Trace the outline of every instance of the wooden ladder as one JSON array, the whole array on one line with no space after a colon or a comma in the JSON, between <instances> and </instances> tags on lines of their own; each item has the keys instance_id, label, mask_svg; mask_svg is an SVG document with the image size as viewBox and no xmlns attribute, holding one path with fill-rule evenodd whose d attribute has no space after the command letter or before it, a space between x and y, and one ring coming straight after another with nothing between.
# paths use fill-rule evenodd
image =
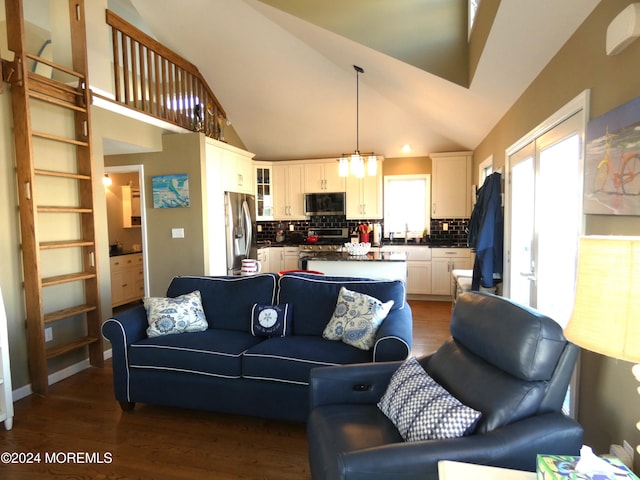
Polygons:
<instances>
[{"instance_id":1,"label":"wooden ladder","mask_svg":"<svg viewBox=\"0 0 640 480\"><path fill-rule=\"evenodd\" d=\"M3 62L3 77L11 86L22 246L29 367L32 389L36 394L47 395L49 360L88 346L90 365L102 367L104 363L101 331L101 314L96 249L93 188L94 178L92 160L90 104L83 0L68 0L72 67L68 68L26 51L24 18L21 0L5 0L9 49L16 55L12 62ZM46 347L45 330L48 326L60 330L60 337L72 338L64 342L52 342L53 347ZM33 72L27 66L35 62L51 67L51 79Z\"/></svg>"}]
</instances>

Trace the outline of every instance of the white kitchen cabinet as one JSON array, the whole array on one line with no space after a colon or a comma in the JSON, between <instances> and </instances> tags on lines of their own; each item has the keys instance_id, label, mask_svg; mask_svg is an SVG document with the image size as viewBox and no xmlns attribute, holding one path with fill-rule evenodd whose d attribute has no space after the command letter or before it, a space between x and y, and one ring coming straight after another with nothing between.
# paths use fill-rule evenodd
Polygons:
<instances>
[{"instance_id":1,"label":"white kitchen cabinet","mask_svg":"<svg viewBox=\"0 0 640 480\"><path fill-rule=\"evenodd\" d=\"M430 295L432 292L432 265L431 261L412 261L407 263L407 294L412 295L410 294Z\"/></svg>"},{"instance_id":2,"label":"white kitchen cabinet","mask_svg":"<svg viewBox=\"0 0 640 480\"><path fill-rule=\"evenodd\" d=\"M0 421L3 421L6 430L12 430L14 412L13 407L12 386L10 364L7 319L1 289L0 292Z\"/></svg>"},{"instance_id":3,"label":"white kitchen cabinet","mask_svg":"<svg viewBox=\"0 0 640 480\"><path fill-rule=\"evenodd\" d=\"M380 161L379 163L376 176L370 176L366 175L362 178L351 176L347 177L346 204L346 215L347 219L383 219L383 213L382 201L383 195L383 187L382 166Z\"/></svg>"},{"instance_id":4,"label":"white kitchen cabinet","mask_svg":"<svg viewBox=\"0 0 640 480\"><path fill-rule=\"evenodd\" d=\"M121 186L122 204L123 228L141 228L141 215L140 192L140 188L127 185Z\"/></svg>"},{"instance_id":5,"label":"white kitchen cabinet","mask_svg":"<svg viewBox=\"0 0 640 480\"><path fill-rule=\"evenodd\" d=\"M274 204L274 219L279 220L300 220L305 219L304 212L304 165L299 163L283 163L274 163L272 173Z\"/></svg>"},{"instance_id":6,"label":"white kitchen cabinet","mask_svg":"<svg viewBox=\"0 0 640 480\"><path fill-rule=\"evenodd\" d=\"M254 194L253 166L252 161L253 154L229 145L229 148L220 148L223 186L225 191Z\"/></svg>"},{"instance_id":7,"label":"white kitchen cabinet","mask_svg":"<svg viewBox=\"0 0 640 480\"><path fill-rule=\"evenodd\" d=\"M275 273L286 270L295 270L299 269L299 247L295 246L288 246L284 247L269 247L269 269L265 270L263 266L263 271Z\"/></svg>"},{"instance_id":8,"label":"white kitchen cabinet","mask_svg":"<svg viewBox=\"0 0 640 480\"><path fill-rule=\"evenodd\" d=\"M295 246L295 247L289 246L284 248L284 270L295 270L299 269L299 247Z\"/></svg>"},{"instance_id":9,"label":"white kitchen cabinet","mask_svg":"<svg viewBox=\"0 0 640 480\"><path fill-rule=\"evenodd\" d=\"M271 272L270 265L270 247L262 247L257 249L257 259L261 265L261 273Z\"/></svg>"},{"instance_id":10,"label":"white kitchen cabinet","mask_svg":"<svg viewBox=\"0 0 640 480\"><path fill-rule=\"evenodd\" d=\"M269 268L266 272L277 273L285 269L285 264L284 247L269 247Z\"/></svg>"},{"instance_id":11,"label":"white kitchen cabinet","mask_svg":"<svg viewBox=\"0 0 640 480\"><path fill-rule=\"evenodd\" d=\"M469 218L471 214L471 188L472 152L451 152L447 153L431 154L432 164L432 196L431 201L432 205L431 218Z\"/></svg>"},{"instance_id":12,"label":"white kitchen cabinet","mask_svg":"<svg viewBox=\"0 0 640 480\"><path fill-rule=\"evenodd\" d=\"M141 253L126 255L121 255L110 258L111 278L112 307L121 305L138 300L143 298L145 293L144 286L143 259Z\"/></svg>"},{"instance_id":13,"label":"white kitchen cabinet","mask_svg":"<svg viewBox=\"0 0 640 480\"><path fill-rule=\"evenodd\" d=\"M345 192L345 177L339 177L338 162L335 158L329 161L325 160L320 161L312 160L304 161L304 187L305 193L338 192Z\"/></svg>"},{"instance_id":14,"label":"white kitchen cabinet","mask_svg":"<svg viewBox=\"0 0 640 480\"><path fill-rule=\"evenodd\" d=\"M388 245L382 247L380 251L387 252L403 252L407 254L407 273L406 282L407 294L424 295L430 295L432 292L432 277L431 250L428 246L414 245Z\"/></svg>"},{"instance_id":15,"label":"white kitchen cabinet","mask_svg":"<svg viewBox=\"0 0 640 480\"><path fill-rule=\"evenodd\" d=\"M432 267L432 289L431 293L435 295L452 296L454 289L452 275L454 269L471 269L471 253L470 249L464 248L433 248L431 261Z\"/></svg>"}]
</instances>

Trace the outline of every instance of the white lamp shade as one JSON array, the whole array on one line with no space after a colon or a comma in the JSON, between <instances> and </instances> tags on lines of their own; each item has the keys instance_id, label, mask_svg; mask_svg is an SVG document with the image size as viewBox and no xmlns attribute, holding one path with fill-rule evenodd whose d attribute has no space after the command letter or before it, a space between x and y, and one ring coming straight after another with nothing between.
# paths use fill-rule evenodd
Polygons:
<instances>
[{"instance_id":1,"label":"white lamp shade","mask_svg":"<svg viewBox=\"0 0 640 480\"><path fill-rule=\"evenodd\" d=\"M362 156L358 154L353 154L351 157L351 174L359 178L364 177L364 161Z\"/></svg>"},{"instance_id":2,"label":"white lamp shade","mask_svg":"<svg viewBox=\"0 0 640 480\"><path fill-rule=\"evenodd\" d=\"M377 172L377 157L374 155L372 155L367 158L367 172L369 176L376 176Z\"/></svg>"},{"instance_id":3,"label":"white lamp shade","mask_svg":"<svg viewBox=\"0 0 640 480\"><path fill-rule=\"evenodd\" d=\"M572 316L565 330L565 336L574 343L586 349L614 358L640 363L640 237L588 236L580 239L575 303Z\"/></svg>"},{"instance_id":4,"label":"white lamp shade","mask_svg":"<svg viewBox=\"0 0 640 480\"><path fill-rule=\"evenodd\" d=\"M339 176L342 177L347 177L349 173L349 163L348 158L344 157L340 157L342 158L338 159L339 165Z\"/></svg>"}]
</instances>

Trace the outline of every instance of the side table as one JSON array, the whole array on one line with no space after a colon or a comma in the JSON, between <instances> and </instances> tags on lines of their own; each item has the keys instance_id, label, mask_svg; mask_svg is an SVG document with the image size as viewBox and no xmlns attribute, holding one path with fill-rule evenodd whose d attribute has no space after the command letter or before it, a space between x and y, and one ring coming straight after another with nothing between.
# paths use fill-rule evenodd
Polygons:
<instances>
[{"instance_id":1,"label":"side table","mask_svg":"<svg viewBox=\"0 0 640 480\"><path fill-rule=\"evenodd\" d=\"M536 480L536 473L495 467L471 464L467 463L443 460L438 463L439 480L458 480L462 479L485 480Z\"/></svg>"}]
</instances>

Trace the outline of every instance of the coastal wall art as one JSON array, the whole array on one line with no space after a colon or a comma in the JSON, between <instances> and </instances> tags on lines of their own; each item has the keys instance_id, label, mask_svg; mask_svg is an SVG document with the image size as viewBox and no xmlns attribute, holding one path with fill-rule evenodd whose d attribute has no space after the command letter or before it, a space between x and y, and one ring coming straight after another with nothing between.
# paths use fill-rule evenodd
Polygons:
<instances>
[{"instance_id":1,"label":"coastal wall art","mask_svg":"<svg viewBox=\"0 0 640 480\"><path fill-rule=\"evenodd\" d=\"M153 176L152 179L153 203L154 208L182 208L190 206L189 189L189 183L188 174L171 174L173 175Z\"/></svg>"}]
</instances>

